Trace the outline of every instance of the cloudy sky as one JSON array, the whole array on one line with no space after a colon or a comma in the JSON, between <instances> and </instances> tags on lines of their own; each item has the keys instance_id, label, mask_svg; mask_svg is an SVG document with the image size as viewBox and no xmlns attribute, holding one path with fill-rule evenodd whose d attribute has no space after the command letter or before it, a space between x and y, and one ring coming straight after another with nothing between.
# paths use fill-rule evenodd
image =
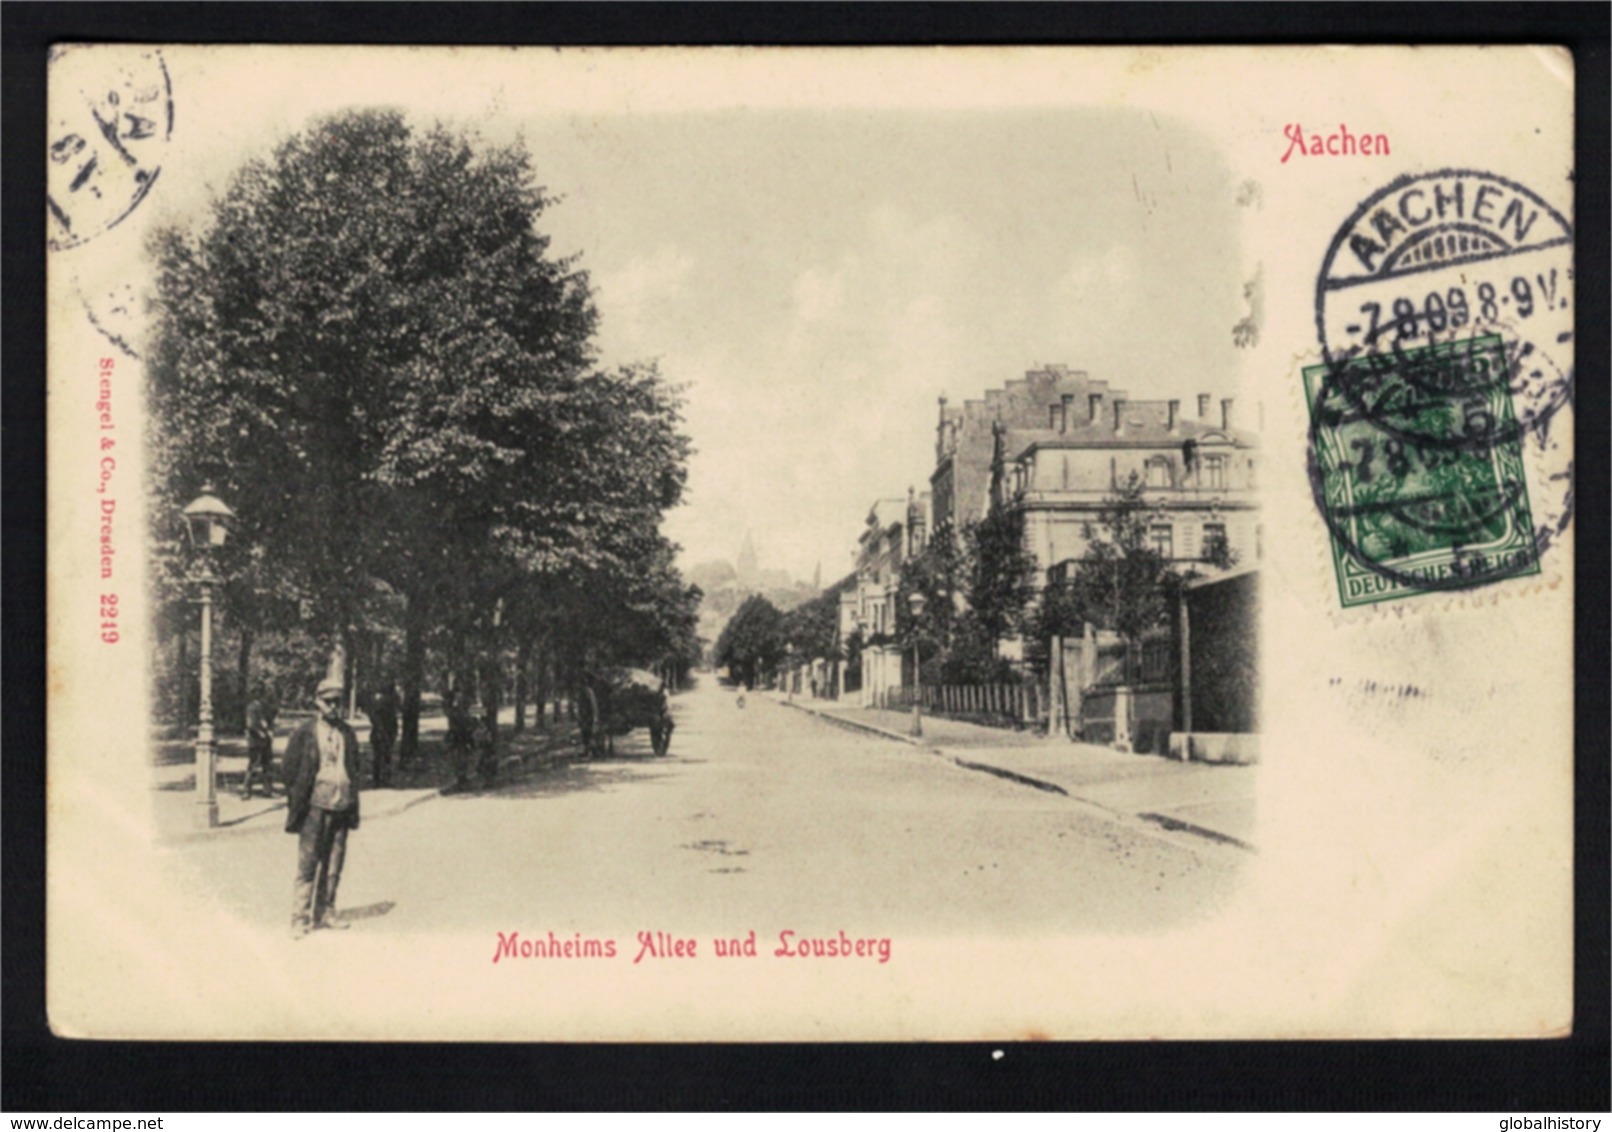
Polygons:
<instances>
[{"instance_id":1,"label":"cloudy sky","mask_svg":"<svg viewBox=\"0 0 1612 1132\"><path fill-rule=\"evenodd\" d=\"M239 163L320 115L353 105L399 105L421 124L440 119L501 142L519 136L532 152L539 179L563 200L543 218L561 254L579 253L597 289L605 364L656 358L668 379L687 386L687 425L696 447L687 502L667 524L687 563L734 557L748 530L763 563L807 580L820 562L825 582L849 570L854 542L871 501L924 487L933 468L937 396L960 402L1042 363L1064 362L1147 398L1229 392L1236 361L1229 328L1243 315L1234 182L1214 144L1174 118L1118 103L1087 105L1068 95L1003 101L979 74L931 84L926 96L883 99L874 73L852 94L825 83L814 93L793 82L788 97L657 97L654 88L621 94L592 68L568 87L531 87L511 52L455 60L379 52L360 78L330 57L269 65L238 53L169 55L177 109L173 154L152 219L194 211ZM578 90L590 81L610 87L604 99Z\"/></svg>"}]
</instances>

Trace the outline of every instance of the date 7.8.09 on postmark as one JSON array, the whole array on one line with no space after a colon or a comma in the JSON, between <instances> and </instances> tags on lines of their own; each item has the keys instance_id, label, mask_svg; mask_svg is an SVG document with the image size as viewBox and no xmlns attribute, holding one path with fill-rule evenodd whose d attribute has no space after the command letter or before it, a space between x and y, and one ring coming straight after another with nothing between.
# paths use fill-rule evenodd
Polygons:
<instances>
[{"instance_id":1,"label":"date 7.8.09 on postmark","mask_svg":"<svg viewBox=\"0 0 1612 1132\"><path fill-rule=\"evenodd\" d=\"M1348 608L1420 593L1463 589L1540 572L1539 552L1530 512L1521 439L1512 402L1511 366L1500 335L1485 335L1305 368L1303 377L1311 418L1311 478L1328 529L1341 603Z\"/></svg>"}]
</instances>

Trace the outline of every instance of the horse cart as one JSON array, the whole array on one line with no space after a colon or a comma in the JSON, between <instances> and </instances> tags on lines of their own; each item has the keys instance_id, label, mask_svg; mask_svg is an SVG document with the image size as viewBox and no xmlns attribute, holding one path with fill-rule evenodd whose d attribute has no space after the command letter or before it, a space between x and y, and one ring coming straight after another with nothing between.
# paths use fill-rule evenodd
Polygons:
<instances>
[{"instance_id":1,"label":"horse cart","mask_svg":"<svg viewBox=\"0 0 1612 1132\"><path fill-rule=\"evenodd\" d=\"M583 687L580 718L585 754L589 757L613 756L615 739L639 728L648 729L654 756L661 757L667 755L674 726L664 682L654 674L638 668L596 676Z\"/></svg>"}]
</instances>

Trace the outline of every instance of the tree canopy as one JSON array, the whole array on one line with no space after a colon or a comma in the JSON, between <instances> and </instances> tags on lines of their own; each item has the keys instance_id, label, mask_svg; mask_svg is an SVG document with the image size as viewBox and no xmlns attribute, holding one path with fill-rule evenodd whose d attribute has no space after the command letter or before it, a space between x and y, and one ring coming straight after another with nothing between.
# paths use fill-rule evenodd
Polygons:
<instances>
[{"instance_id":1,"label":"tree canopy","mask_svg":"<svg viewBox=\"0 0 1612 1132\"><path fill-rule=\"evenodd\" d=\"M804 660L824 659L829 660L841 659L837 641L841 595L855 585L855 576L851 575L785 613L782 620L782 629L786 645L792 648L795 656Z\"/></svg>"},{"instance_id":2,"label":"tree canopy","mask_svg":"<svg viewBox=\"0 0 1612 1132\"><path fill-rule=\"evenodd\" d=\"M995 509L965 529L966 558L969 606L980 629L994 641L1015 634L1021 629L1026 608L1034 590L1035 559L1025 545L1023 512L1013 508Z\"/></svg>"},{"instance_id":3,"label":"tree canopy","mask_svg":"<svg viewBox=\"0 0 1612 1132\"><path fill-rule=\"evenodd\" d=\"M550 626L583 603L618 660L649 649L685 648L692 633L691 596L671 564L675 549L659 534L660 517L683 496L689 445L682 432L681 395L650 364L597 372L593 344L598 319L587 275L573 258L555 256L538 223L555 202L538 183L522 145L489 146L439 126L417 131L396 111L358 111L323 120L239 171L199 226L156 235L156 332L149 369L154 508L170 591L182 573L172 517L209 480L241 517L237 548L220 565L233 583L283 618L289 608L333 638L363 627L369 595L379 586L405 600L412 633L481 634L494 651L511 628L533 630L533 606L543 606ZM229 607L249 608L244 592Z\"/></svg>"},{"instance_id":4,"label":"tree canopy","mask_svg":"<svg viewBox=\"0 0 1612 1132\"><path fill-rule=\"evenodd\" d=\"M1145 486L1140 476L1134 473L1105 499L1095 522L1086 525L1087 549L1069 579L1047 588L1034 616L1032 635L1040 642L1052 636L1078 635L1086 623L1116 631L1131 641L1165 622L1181 582L1198 575L1196 570L1183 570L1155 550L1148 540L1148 526L1156 511L1145 498ZM1222 538L1206 545L1203 557L1205 564L1223 569L1233 566L1235 558Z\"/></svg>"},{"instance_id":5,"label":"tree canopy","mask_svg":"<svg viewBox=\"0 0 1612 1132\"><path fill-rule=\"evenodd\" d=\"M786 643L783 630L784 615L764 596L752 595L740 607L724 628L714 648L714 657L718 665L727 667L734 678L752 688L763 675L773 670L785 656Z\"/></svg>"}]
</instances>

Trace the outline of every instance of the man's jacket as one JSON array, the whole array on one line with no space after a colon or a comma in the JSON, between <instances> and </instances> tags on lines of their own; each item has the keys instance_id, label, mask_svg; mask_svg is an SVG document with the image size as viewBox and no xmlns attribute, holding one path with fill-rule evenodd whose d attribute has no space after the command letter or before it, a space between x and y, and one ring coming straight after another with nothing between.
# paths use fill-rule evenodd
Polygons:
<instances>
[{"instance_id":1,"label":"man's jacket","mask_svg":"<svg viewBox=\"0 0 1612 1132\"><path fill-rule=\"evenodd\" d=\"M320 764L317 717L298 727L289 739L282 770L288 801L287 832L298 833L305 822ZM339 721L334 725L343 738L345 766L353 794L353 805L348 811L350 829L357 829L359 822L360 767L356 734L345 722Z\"/></svg>"}]
</instances>

